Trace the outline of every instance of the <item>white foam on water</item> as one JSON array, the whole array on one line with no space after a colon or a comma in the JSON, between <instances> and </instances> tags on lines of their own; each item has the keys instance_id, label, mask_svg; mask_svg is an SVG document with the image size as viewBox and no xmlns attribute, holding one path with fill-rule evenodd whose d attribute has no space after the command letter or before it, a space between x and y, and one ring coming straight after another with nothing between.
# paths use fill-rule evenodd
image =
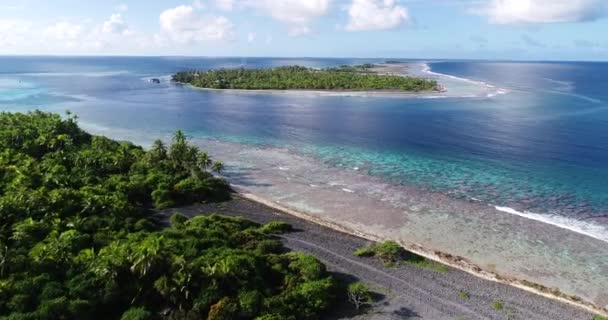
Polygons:
<instances>
[{"instance_id":1,"label":"white foam on water","mask_svg":"<svg viewBox=\"0 0 608 320\"><path fill-rule=\"evenodd\" d=\"M431 67L430 67L429 63L423 63L422 68L422 72L428 74L460 81L480 86L493 90L485 96L489 98L494 97L498 95L503 95L509 93L510 91L504 88L499 88L491 84L481 81L474 80L466 78L440 73L432 71ZM466 98L477 97L474 95L468 95L464 96L461 96L461 98Z\"/></svg>"},{"instance_id":2,"label":"white foam on water","mask_svg":"<svg viewBox=\"0 0 608 320\"><path fill-rule=\"evenodd\" d=\"M290 169L286 167L279 167L277 168L281 171L289 171Z\"/></svg>"},{"instance_id":3,"label":"white foam on water","mask_svg":"<svg viewBox=\"0 0 608 320\"><path fill-rule=\"evenodd\" d=\"M355 193L355 191L351 190L352 189L342 188L343 191L349 193Z\"/></svg>"},{"instance_id":4,"label":"white foam on water","mask_svg":"<svg viewBox=\"0 0 608 320\"><path fill-rule=\"evenodd\" d=\"M608 243L608 228L604 226L595 224L589 222L583 221L561 216L548 214L541 214L529 212L527 211L521 212L509 207L495 206L496 210L516 215L555 226L588 236Z\"/></svg>"}]
</instances>

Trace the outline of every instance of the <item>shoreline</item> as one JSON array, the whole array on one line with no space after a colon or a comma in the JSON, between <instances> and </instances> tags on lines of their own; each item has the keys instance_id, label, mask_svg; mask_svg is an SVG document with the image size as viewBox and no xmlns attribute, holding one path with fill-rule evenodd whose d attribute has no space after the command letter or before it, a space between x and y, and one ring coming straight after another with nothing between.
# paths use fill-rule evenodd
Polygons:
<instances>
[{"instance_id":1,"label":"shoreline","mask_svg":"<svg viewBox=\"0 0 608 320\"><path fill-rule=\"evenodd\" d=\"M331 229L338 232L374 242L380 242L388 240L392 240L397 242L408 251L434 261L465 272L481 279L495 282L507 285L550 299L583 309L589 312L605 316L608 316L608 309L602 308L588 302L584 302L581 298L574 296L569 296L557 290L549 288L524 280L513 278L504 277L494 272L486 270L472 263L465 258L426 248L421 245L415 244L407 244L400 240L387 238L376 235L354 230L324 219L308 214L285 207L275 202L245 191L233 186L236 192L240 197L252 201L314 224Z\"/></svg>"},{"instance_id":2,"label":"shoreline","mask_svg":"<svg viewBox=\"0 0 608 320\"><path fill-rule=\"evenodd\" d=\"M284 94L306 95L327 96L347 96L370 97L412 97L434 95L438 95L447 92L447 89L437 81L437 86L432 90L422 90L422 91L390 89L363 89L359 90L337 89L229 89L220 89L194 86L190 83L170 80L176 83L189 88L217 92L240 93ZM384 76L396 76L424 80L432 80L420 75L414 75L403 71L408 68L413 63L391 64L382 63L374 65L376 66L369 71L362 74ZM378 72L384 68L390 68L395 67L402 71L394 73Z\"/></svg>"},{"instance_id":3,"label":"shoreline","mask_svg":"<svg viewBox=\"0 0 608 320\"><path fill-rule=\"evenodd\" d=\"M224 176L243 193L254 195L256 200L305 219L351 234L375 241L386 239L396 240L407 249L426 257L453 266L489 280L505 283L580 306L599 313L608 314L603 283L607 281L598 276L606 266L605 261L596 255L607 246L605 242L585 235L518 215L506 214L490 206L473 201L450 199L447 195L426 192L409 186L394 186L360 174L356 171L345 171L324 166L318 167L309 158L293 154L286 150L263 147L243 150L236 144L207 141L199 145L220 160L231 154L248 161L228 161L229 168ZM310 170L316 171L312 176Z\"/></svg>"},{"instance_id":4,"label":"shoreline","mask_svg":"<svg viewBox=\"0 0 608 320\"><path fill-rule=\"evenodd\" d=\"M483 82L458 77L439 73L432 71L429 64L425 62L405 62L397 64L377 64L373 72L379 74L406 76L427 79L437 81L440 89L429 91L419 91L371 90L307 90L289 89L285 90L271 89L266 90L238 89L218 89L197 87L187 83L175 82L187 88L198 90L205 92L219 92L229 94L259 94L305 96L334 97L403 98L437 99L446 98L490 98L500 95L507 94L509 91L505 89L496 87Z\"/></svg>"},{"instance_id":5,"label":"shoreline","mask_svg":"<svg viewBox=\"0 0 608 320\"><path fill-rule=\"evenodd\" d=\"M296 89L288 89L284 90L276 89L262 89L258 90L250 89L218 89L197 87L187 83L175 82L185 87L197 90L212 92L221 92L229 94L262 94L285 95L289 95L300 96L304 95L308 96L349 97L374 97L397 98L412 98L434 96L445 91L411 91L413 92L403 91L379 90L375 91L363 90L359 91L339 90L318 90Z\"/></svg>"},{"instance_id":6,"label":"shoreline","mask_svg":"<svg viewBox=\"0 0 608 320\"><path fill-rule=\"evenodd\" d=\"M311 159L271 148L243 148L235 143L224 143L215 140L201 139L198 145L217 159L229 159L228 154L239 159L248 159L246 163L229 161L226 178L250 199L302 219L348 234L375 241L386 239L396 240L405 248L420 255L456 268L484 279L506 284L556 300L580 307L592 312L608 315L608 306L602 309L606 297L603 290L596 291L605 280L597 278L605 264L594 265L593 260L586 260L589 254L605 247L605 242L600 245L587 240L588 236L579 233L514 214L501 215L493 206L483 205L473 201L457 201L465 207L458 206L453 210L443 202L447 197L417 192L411 188L388 188L384 186L373 186L374 191L397 198L378 201L367 196L367 185L362 184L358 171L340 171L347 175L333 176L334 170L327 171L319 167L304 165ZM319 170L323 180L307 176L300 182L301 172L307 172L314 167ZM404 211L395 211L392 202L404 196L408 207L397 207ZM562 250L579 250L582 254L574 254L570 257L561 257ZM461 234L447 243L440 238L449 233ZM439 204L435 212L428 212L426 207L434 203ZM486 225L480 229L473 227L476 218ZM524 246L511 251L511 246L522 241ZM414 203L407 203L407 196L418 200ZM528 224L531 229L515 231ZM370 217L369 210L376 210ZM515 232L512 236L503 232ZM393 209L387 211L387 205ZM472 247L470 241L476 241Z\"/></svg>"}]
</instances>

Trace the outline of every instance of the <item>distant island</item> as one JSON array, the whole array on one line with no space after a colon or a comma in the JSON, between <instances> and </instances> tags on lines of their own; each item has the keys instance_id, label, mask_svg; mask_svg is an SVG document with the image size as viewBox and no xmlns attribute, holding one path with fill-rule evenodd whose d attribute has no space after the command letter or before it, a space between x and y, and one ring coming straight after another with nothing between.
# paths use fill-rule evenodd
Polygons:
<instances>
[{"instance_id":1,"label":"distant island","mask_svg":"<svg viewBox=\"0 0 608 320\"><path fill-rule=\"evenodd\" d=\"M440 91L440 87L436 81L400 75L382 74L374 72L375 65L369 64L350 66L343 65L338 67L322 69L315 69L299 66L288 66L269 69L247 69L243 68L210 70L206 71L196 70L179 72L172 77L173 81L189 84L196 87L211 89L266 90L316 90L339 91L372 91L395 92L409 92Z\"/></svg>"}]
</instances>

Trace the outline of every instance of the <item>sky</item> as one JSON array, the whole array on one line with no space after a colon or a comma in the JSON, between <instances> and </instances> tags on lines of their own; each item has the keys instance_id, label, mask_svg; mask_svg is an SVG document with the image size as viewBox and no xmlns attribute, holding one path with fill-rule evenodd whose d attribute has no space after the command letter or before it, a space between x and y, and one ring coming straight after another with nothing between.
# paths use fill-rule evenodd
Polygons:
<instances>
[{"instance_id":1,"label":"sky","mask_svg":"<svg viewBox=\"0 0 608 320\"><path fill-rule=\"evenodd\" d=\"M608 60L608 0L193 0L0 0L0 55L175 55L198 56L335 57L449 59L568 60Z\"/></svg>"}]
</instances>

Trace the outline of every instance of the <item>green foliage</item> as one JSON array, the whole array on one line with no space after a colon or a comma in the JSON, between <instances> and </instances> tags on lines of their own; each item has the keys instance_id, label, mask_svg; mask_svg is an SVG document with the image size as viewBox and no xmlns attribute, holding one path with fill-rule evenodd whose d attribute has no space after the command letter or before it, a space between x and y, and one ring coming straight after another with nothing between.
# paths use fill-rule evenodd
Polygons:
<instances>
[{"instance_id":1,"label":"green foliage","mask_svg":"<svg viewBox=\"0 0 608 320\"><path fill-rule=\"evenodd\" d=\"M132 308L128 310L124 313L120 319L123 320L147 320L152 319L152 313L151 313L144 308L140 307L136 308Z\"/></svg>"},{"instance_id":2,"label":"green foliage","mask_svg":"<svg viewBox=\"0 0 608 320\"><path fill-rule=\"evenodd\" d=\"M608 320L608 318L603 316L597 315L593 317L592 320Z\"/></svg>"},{"instance_id":3,"label":"green foliage","mask_svg":"<svg viewBox=\"0 0 608 320\"><path fill-rule=\"evenodd\" d=\"M463 299L467 300L470 299L470 293L466 291L460 291L459 294L459 296Z\"/></svg>"},{"instance_id":4,"label":"green foliage","mask_svg":"<svg viewBox=\"0 0 608 320\"><path fill-rule=\"evenodd\" d=\"M386 241L381 243L375 244L369 247L357 249L354 253L355 256L362 257L375 257L381 260L387 267L394 266L402 262L425 268L434 270L438 272L448 272L449 270L447 266L427 259L423 257L407 251L397 243L393 241Z\"/></svg>"},{"instance_id":5,"label":"green foliage","mask_svg":"<svg viewBox=\"0 0 608 320\"><path fill-rule=\"evenodd\" d=\"M493 301L492 308L495 309L497 311L502 311L504 308L504 302L500 301L495 301L494 303Z\"/></svg>"},{"instance_id":6,"label":"green foliage","mask_svg":"<svg viewBox=\"0 0 608 320\"><path fill-rule=\"evenodd\" d=\"M152 209L201 201L214 201L229 198L228 184L210 173L215 164L206 154L191 146L182 132L177 132L170 147L159 141L148 151L125 142L120 143L103 137L92 136L80 130L73 119L40 112L24 114L0 114L0 319L249 319L265 316L280 319L316 319L332 303L334 283L318 260L303 254L285 254L281 243L265 232L272 229L283 230L283 225L262 227L248 220L217 215L188 218L178 214L171 217L171 227L161 229L151 218Z\"/></svg>"},{"instance_id":7,"label":"green foliage","mask_svg":"<svg viewBox=\"0 0 608 320\"><path fill-rule=\"evenodd\" d=\"M361 282L356 282L349 285L347 289L348 299L355 307L358 310L363 307L371 305L373 301L371 293L367 285Z\"/></svg>"},{"instance_id":8,"label":"green foliage","mask_svg":"<svg viewBox=\"0 0 608 320\"><path fill-rule=\"evenodd\" d=\"M363 248L357 249L354 253L355 256L362 257L371 257L375 256L375 251L373 247L369 247L367 248Z\"/></svg>"},{"instance_id":9,"label":"green foliage","mask_svg":"<svg viewBox=\"0 0 608 320\"><path fill-rule=\"evenodd\" d=\"M184 225L189 219L188 217L180 213L174 213L170 218L170 225L177 228Z\"/></svg>"},{"instance_id":10,"label":"green foliage","mask_svg":"<svg viewBox=\"0 0 608 320\"><path fill-rule=\"evenodd\" d=\"M375 245L374 249L376 257L380 258L383 262L388 263L394 263L398 262L406 256L406 251L397 243L393 241L386 241L379 244Z\"/></svg>"},{"instance_id":11,"label":"green foliage","mask_svg":"<svg viewBox=\"0 0 608 320\"><path fill-rule=\"evenodd\" d=\"M354 254L361 257L375 257L379 258L382 262L388 265L392 265L399 262L405 258L407 253L399 244L393 241L384 241L386 242L379 243L367 248L358 249Z\"/></svg>"},{"instance_id":12,"label":"green foliage","mask_svg":"<svg viewBox=\"0 0 608 320\"><path fill-rule=\"evenodd\" d=\"M260 229L263 233L270 234L280 234L287 233L292 231L292 226L289 224L284 222L278 221L271 221L266 224Z\"/></svg>"},{"instance_id":13,"label":"green foliage","mask_svg":"<svg viewBox=\"0 0 608 320\"><path fill-rule=\"evenodd\" d=\"M296 66L280 67L272 69L222 69L206 71L186 71L175 74L173 80L183 83L187 83L197 87L217 89L276 90L296 90L300 89L307 90L349 90L353 91L366 90L411 91L424 91L437 90L438 85L436 81L417 78L392 75L380 75L367 72L374 65L362 65L360 66L342 66L334 68L319 70Z\"/></svg>"}]
</instances>

